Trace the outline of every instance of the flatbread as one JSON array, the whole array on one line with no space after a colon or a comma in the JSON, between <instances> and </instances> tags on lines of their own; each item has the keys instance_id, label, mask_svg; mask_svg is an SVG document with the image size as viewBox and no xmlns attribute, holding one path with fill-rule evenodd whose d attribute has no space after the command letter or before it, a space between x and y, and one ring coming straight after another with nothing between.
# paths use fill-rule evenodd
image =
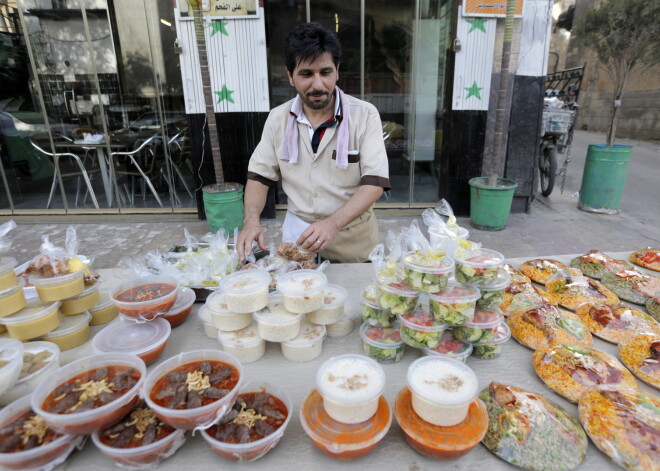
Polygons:
<instances>
[{"instance_id":1,"label":"flatbread","mask_svg":"<svg viewBox=\"0 0 660 471\"><path fill-rule=\"evenodd\" d=\"M618 305L620 301L616 294L600 283L590 278L582 276L576 276L574 277L560 277L554 278L546 284L545 288L553 304L557 304L570 310L575 311L579 305L588 302L600 302L609 305Z\"/></svg>"},{"instance_id":2,"label":"flatbread","mask_svg":"<svg viewBox=\"0 0 660 471\"><path fill-rule=\"evenodd\" d=\"M623 270L612 273L606 273L603 277L601 283L618 295L623 300L642 305L646 303L647 298L660 296L660 277L642 273L636 270Z\"/></svg>"},{"instance_id":3,"label":"flatbread","mask_svg":"<svg viewBox=\"0 0 660 471\"><path fill-rule=\"evenodd\" d=\"M570 262L571 267L579 269L585 275L595 279L600 280L605 273L622 270L629 270L634 268L629 262L621 260L617 260L597 250L592 250L584 255L573 258Z\"/></svg>"},{"instance_id":4,"label":"flatbread","mask_svg":"<svg viewBox=\"0 0 660 471\"><path fill-rule=\"evenodd\" d=\"M644 249L631 253L630 258L631 262L645 268L655 271L660 271L660 249L654 248L648 248Z\"/></svg>"},{"instance_id":5,"label":"flatbread","mask_svg":"<svg viewBox=\"0 0 660 471\"><path fill-rule=\"evenodd\" d=\"M629 340L640 333L647 332L656 333L660 335L660 324L649 315L642 311L623 304L616 306L611 306L601 303L592 302L583 304L577 308L576 313L580 318L589 328L592 334L608 342L616 344Z\"/></svg>"},{"instance_id":6,"label":"flatbread","mask_svg":"<svg viewBox=\"0 0 660 471\"><path fill-rule=\"evenodd\" d=\"M648 298L646 302L646 307L648 312L656 321L660 322L660 297L656 297L652 298Z\"/></svg>"},{"instance_id":7,"label":"flatbread","mask_svg":"<svg viewBox=\"0 0 660 471\"><path fill-rule=\"evenodd\" d=\"M648 384L660 390L660 333L653 333L651 334L641 334L619 345L619 355L624 364L639 378Z\"/></svg>"},{"instance_id":8,"label":"flatbread","mask_svg":"<svg viewBox=\"0 0 660 471\"><path fill-rule=\"evenodd\" d=\"M533 259L525 262L520 266L519 271L531 279L531 280L541 284L546 284L554 274L559 271L564 272L568 275L577 276L582 274L579 270L572 268L557 260L551 259Z\"/></svg>"}]
</instances>

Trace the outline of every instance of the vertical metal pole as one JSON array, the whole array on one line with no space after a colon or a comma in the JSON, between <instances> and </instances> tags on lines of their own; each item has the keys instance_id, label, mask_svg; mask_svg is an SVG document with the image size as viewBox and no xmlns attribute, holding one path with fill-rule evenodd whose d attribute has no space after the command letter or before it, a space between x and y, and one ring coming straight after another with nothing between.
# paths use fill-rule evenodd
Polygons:
<instances>
[{"instance_id":1,"label":"vertical metal pole","mask_svg":"<svg viewBox=\"0 0 660 471\"><path fill-rule=\"evenodd\" d=\"M410 72L410 77L411 89L410 93L411 101L411 121L412 125L411 138L412 151L409 163L409 199L408 206L412 205L414 196L414 181L415 171L416 149L416 103L417 99L416 92L416 85L417 75L414 67ZM413 37L412 60L409 62L416 67L419 60L419 47L421 42L419 36L419 26L416 30L413 26ZM421 18L420 9L421 9L420 0L415 0L415 9L413 22L417 22L418 26Z\"/></svg>"},{"instance_id":2,"label":"vertical metal pole","mask_svg":"<svg viewBox=\"0 0 660 471\"><path fill-rule=\"evenodd\" d=\"M306 0L306 22L311 22L311 4L310 6L311 0Z\"/></svg>"}]
</instances>

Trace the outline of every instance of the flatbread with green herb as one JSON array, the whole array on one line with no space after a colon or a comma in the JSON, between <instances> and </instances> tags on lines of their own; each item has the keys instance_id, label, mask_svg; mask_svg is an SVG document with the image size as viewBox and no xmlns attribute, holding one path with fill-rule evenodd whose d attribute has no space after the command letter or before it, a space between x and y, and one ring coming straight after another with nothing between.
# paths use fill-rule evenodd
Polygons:
<instances>
[{"instance_id":1,"label":"flatbread with green herb","mask_svg":"<svg viewBox=\"0 0 660 471\"><path fill-rule=\"evenodd\" d=\"M582 274L579 270L572 268L557 260L551 259L533 259L525 262L520 266L519 271L531 279L531 280L544 285L548 282L555 273L562 272L569 276L571 275L578 276Z\"/></svg>"},{"instance_id":2,"label":"flatbread with green herb","mask_svg":"<svg viewBox=\"0 0 660 471\"><path fill-rule=\"evenodd\" d=\"M573 258L570 262L570 266L579 269L583 274L592 278L600 280L605 273L623 270L630 270L634 268L629 262L621 260L617 260L597 250L592 250L584 255Z\"/></svg>"},{"instance_id":3,"label":"flatbread with green herb","mask_svg":"<svg viewBox=\"0 0 660 471\"><path fill-rule=\"evenodd\" d=\"M660 278L655 276L642 273L636 270L623 270L613 273L608 273L604 275L601 281L605 286L618 295L622 299L636 304L645 305L647 298L660 296Z\"/></svg>"}]
</instances>

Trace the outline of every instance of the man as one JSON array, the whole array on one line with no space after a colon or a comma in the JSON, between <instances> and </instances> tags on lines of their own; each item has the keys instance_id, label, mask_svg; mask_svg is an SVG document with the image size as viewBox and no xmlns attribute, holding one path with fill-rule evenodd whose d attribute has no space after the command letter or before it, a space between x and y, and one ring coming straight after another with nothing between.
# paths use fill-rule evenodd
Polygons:
<instances>
[{"instance_id":1,"label":"man","mask_svg":"<svg viewBox=\"0 0 660 471\"><path fill-rule=\"evenodd\" d=\"M285 41L285 64L290 83L297 91L296 97L271 111L265 125L262 138L250 159L245 196L245 213L243 227L235 246L242 261L251 252L252 241L256 241L264 249L264 234L259 222L259 216L264 207L269 187L275 186L280 178L288 200L288 209L283 226L283 241L292 241L332 262L364 262L372 248L378 243L378 228L372 206L389 186L388 164L382 133L382 126L378 112L373 105L345 94L336 86L341 50L337 36L317 23L297 24Z\"/></svg>"}]
</instances>

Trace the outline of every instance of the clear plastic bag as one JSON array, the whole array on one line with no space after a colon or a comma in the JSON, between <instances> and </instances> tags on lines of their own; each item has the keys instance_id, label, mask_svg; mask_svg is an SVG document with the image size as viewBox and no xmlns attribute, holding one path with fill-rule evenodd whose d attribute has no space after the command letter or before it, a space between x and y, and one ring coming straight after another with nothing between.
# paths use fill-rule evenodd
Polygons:
<instances>
[{"instance_id":1,"label":"clear plastic bag","mask_svg":"<svg viewBox=\"0 0 660 471\"><path fill-rule=\"evenodd\" d=\"M428 228L430 243L434 248L442 250L452 257L460 240L466 240L469 236L469 231L457 224L456 218L451 207L447 201L443 199L439 203L435 208L428 208L422 214L422 219ZM443 216L447 218L445 222Z\"/></svg>"},{"instance_id":2,"label":"clear plastic bag","mask_svg":"<svg viewBox=\"0 0 660 471\"><path fill-rule=\"evenodd\" d=\"M401 259L406 250L406 242L402 234L392 231L388 231L386 238L386 243L388 251L386 255L383 244L378 244L370 253L369 258L372 262L376 275L376 279L379 284L386 285L405 285L405 270L401 263Z\"/></svg>"},{"instance_id":3,"label":"clear plastic bag","mask_svg":"<svg viewBox=\"0 0 660 471\"><path fill-rule=\"evenodd\" d=\"M98 279L98 275L91 274L89 267L93 261L78 254L79 243L76 230L72 225L67 228L64 247L57 246L49 240L47 235L42 236L42 243L40 246L40 254L33 259L25 272L29 274L36 274L45 278L50 278L65 275L82 270L86 270L85 280L86 284L92 284Z\"/></svg>"},{"instance_id":4,"label":"clear plastic bag","mask_svg":"<svg viewBox=\"0 0 660 471\"><path fill-rule=\"evenodd\" d=\"M16 224L12 219L0 225L0 255L7 253L10 249L13 242L9 240L7 236L10 231L16 228Z\"/></svg>"}]
</instances>

